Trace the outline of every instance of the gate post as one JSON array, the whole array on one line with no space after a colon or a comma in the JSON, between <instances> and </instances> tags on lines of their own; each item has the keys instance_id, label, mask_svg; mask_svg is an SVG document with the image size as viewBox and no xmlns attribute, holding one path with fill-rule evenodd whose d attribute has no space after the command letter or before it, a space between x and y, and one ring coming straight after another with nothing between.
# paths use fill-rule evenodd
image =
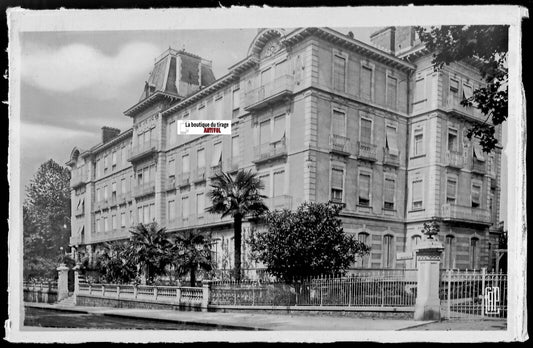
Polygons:
<instances>
[{"instance_id":1,"label":"gate post","mask_svg":"<svg viewBox=\"0 0 533 348\"><path fill-rule=\"evenodd\" d=\"M417 279L417 296L415 305L414 320L440 320L441 315L440 310L439 285L440 281L440 260L441 254L444 249L442 244L436 240L428 238L417 245L417 266L418 270Z\"/></svg>"},{"instance_id":2,"label":"gate post","mask_svg":"<svg viewBox=\"0 0 533 348\"><path fill-rule=\"evenodd\" d=\"M58 268L57 267L58 275L58 296L57 300L58 302L62 300L63 299L68 297L68 272L69 268L63 263L62 262Z\"/></svg>"},{"instance_id":3,"label":"gate post","mask_svg":"<svg viewBox=\"0 0 533 348\"><path fill-rule=\"evenodd\" d=\"M210 293L210 281L208 280L202 280L202 294L201 311L203 312L207 312L208 310L209 299Z\"/></svg>"},{"instance_id":4,"label":"gate post","mask_svg":"<svg viewBox=\"0 0 533 348\"><path fill-rule=\"evenodd\" d=\"M74 296L74 302L76 303L77 296L79 292L79 285L80 267L81 269L80 264L76 264L76 265L74 268L74 293L73 298Z\"/></svg>"}]
</instances>

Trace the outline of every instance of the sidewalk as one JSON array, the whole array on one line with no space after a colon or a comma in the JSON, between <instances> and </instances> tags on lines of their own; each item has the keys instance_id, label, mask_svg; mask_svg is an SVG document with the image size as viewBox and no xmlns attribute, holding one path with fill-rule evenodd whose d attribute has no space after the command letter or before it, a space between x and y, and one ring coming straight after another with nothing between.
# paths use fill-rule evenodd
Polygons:
<instances>
[{"instance_id":1,"label":"sidewalk","mask_svg":"<svg viewBox=\"0 0 533 348\"><path fill-rule=\"evenodd\" d=\"M37 308L104 315L110 316L159 320L188 324L196 324L221 327L239 330L319 330L323 331L338 330L348 330L352 331L367 330L404 330L433 322L430 321L399 320L389 319L355 318L328 316L311 316L280 314L233 313L211 312L201 312L146 309L131 309L99 307L64 306L39 303L24 303L25 306Z\"/></svg>"},{"instance_id":2,"label":"sidewalk","mask_svg":"<svg viewBox=\"0 0 533 348\"><path fill-rule=\"evenodd\" d=\"M434 322L415 327L406 328L401 330L434 331L432 330L443 331L458 331L462 330L471 331L491 331L495 330L499 331L503 331L507 329L507 323L506 319L498 320L464 320L459 319L455 320L445 320L438 322Z\"/></svg>"}]
</instances>

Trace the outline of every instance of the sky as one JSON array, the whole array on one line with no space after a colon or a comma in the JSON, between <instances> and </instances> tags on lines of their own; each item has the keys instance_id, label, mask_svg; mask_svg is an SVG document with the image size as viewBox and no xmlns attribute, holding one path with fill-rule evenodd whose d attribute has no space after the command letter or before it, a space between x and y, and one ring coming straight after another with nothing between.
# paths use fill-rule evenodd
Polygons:
<instances>
[{"instance_id":1,"label":"sky","mask_svg":"<svg viewBox=\"0 0 533 348\"><path fill-rule=\"evenodd\" d=\"M117 127L122 131L131 127L131 119L122 113L137 102L156 58L169 47L185 50L212 61L215 77L219 78L228 72L228 68L245 57L250 44L257 33L257 29L226 29L222 30L195 30L89 31L56 31L20 32L21 56L20 120L21 124L21 180L20 195L25 198L25 188L42 163L51 159L64 166L73 148L88 149L101 141L101 126ZM358 40L370 42L369 35L380 28L346 28L334 28L345 34L352 30Z\"/></svg>"}]
</instances>

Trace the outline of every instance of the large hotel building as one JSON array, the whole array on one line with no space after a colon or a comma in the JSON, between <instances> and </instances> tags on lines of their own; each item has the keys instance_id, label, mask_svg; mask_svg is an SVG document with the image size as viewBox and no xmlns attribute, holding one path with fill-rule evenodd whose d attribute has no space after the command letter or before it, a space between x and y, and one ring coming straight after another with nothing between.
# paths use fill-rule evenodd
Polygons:
<instances>
[{"instance_id":1,"label":"large hotel building","mask_svg":"<svg viewBox=\"0 0 533 348\"><path fill-rule=\"evenodd\" d=\"M476 269L492 266L492 250L497 247L499 212L501 148L487 154L482 151L479 143L466 137L467 128L486 119L478 109L460 106L461 100L470 96L483 82L474 61L454 63L436 72L431 64L432 54L419 42L412 27L387 27L371 35L372 46L329 28L261 29L250 44L247 56L230 67L227 74L217 79L212 72L210 61L186 51L169 49L157 59L139 101L123 113L132 120L132 127L124 132L103 126L101 142L88 150L74 148L67 163L72 172L72 233L70 241L73 254L92 257L103 242L128 238L131 226L154 221L171 233L195 229L210 233L213 241L212 250L219 270L233 266L233 234L231 218L224 219L204 212L210 204L206 197L211 177L218 171L234 172L241 169L256 171L265 184L266 203L272 209L284 208L293 209L305 201L342 203L343 229L371 246L372 252L353 266L367 268L412 268L416 261L398 259L398 253L409 253L420 240L423 224L436 216L442 220L439 238L445 246L442 268ZM232 120L232 135L177 135L177 120ZM264 225L245 220L243 227L244 239L254 227L261 230ZM253 267L244 243L243 268Z\"/></svg>"}]
</instances>

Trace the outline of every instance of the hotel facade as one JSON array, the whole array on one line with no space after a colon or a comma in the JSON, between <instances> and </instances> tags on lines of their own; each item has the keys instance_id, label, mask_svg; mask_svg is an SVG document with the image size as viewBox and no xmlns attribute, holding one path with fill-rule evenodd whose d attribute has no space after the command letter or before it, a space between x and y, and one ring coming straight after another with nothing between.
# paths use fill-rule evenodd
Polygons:
<instances>
[{"instance_id":1,"label":"hotel facade","mask_svg":"<svg viewBox=\"0 0 533 348\"><path fill-rule=\"evenodd\" d=\"M412 268L416 260L401 260L398 255L412 252L422 237L422 225L436 216L442 221L438 237L445 247L441 268L476 269L493 266L492 250L498 247L501 148L485 154L477 141L466 138L466 131L473 123L486 121L478 109L462 107L460 101L484 84L474 61L454 63L436 72L431 64L432 54L419 43L412 27L388 27L373 33L370 45L328 28L260 29L251 43L246 57L231 67L226 75L216 79L211 68L211 62L188 52L169 49L157 59L139 101L123 113L132 120L132 127L124 132L103 126L101 142L88 150L74 148L67 163L71 169L72 233L70 241L73 255L93 258L103 242L129 238L129 229L139 223L156 222L170 233L196 229L211 234L213 255L219 269L230 269L233 264L233 220L204 212L210 203L206 197L211 177L219 171L232 172L242 169L256 171L265 185L266 202L270 209L294 209L303 202L335 202L343 205L341 216L345 231L372 247L372 252L353 266L360 268ZM232 120L232 135L177 135L177 120L218 120ZM243 240L254 229L265 229L263 224L243 221ZM258 267L250 261L247 247L243 242L243 268Z\"/></svg>"}]
</instances>

